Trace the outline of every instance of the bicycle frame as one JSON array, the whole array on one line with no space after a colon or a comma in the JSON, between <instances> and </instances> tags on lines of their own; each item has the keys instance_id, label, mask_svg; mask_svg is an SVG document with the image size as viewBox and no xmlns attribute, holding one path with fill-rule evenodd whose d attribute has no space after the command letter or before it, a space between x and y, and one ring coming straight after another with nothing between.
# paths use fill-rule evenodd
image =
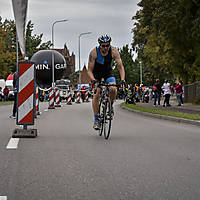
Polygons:
<instances>
[{"instance_id":1,"label":"bicycle frame","mask_svg":"<svg viewBox=\"0 0 200 200\"><path fill-rule=\"evenodd\" d=\"M104 131L104 135L105 139L108 139L110 134L111 126L111 122L113 118L111 111L110 93L109 88L109 87L114 86L118 86L115 84L107 84L103 82L99 82L95 89L95 94L98 87L99 89L100 87L100 92L99 109L99 118L101 125L99 132L100 137Z\"/></svg>"}]
</instances>

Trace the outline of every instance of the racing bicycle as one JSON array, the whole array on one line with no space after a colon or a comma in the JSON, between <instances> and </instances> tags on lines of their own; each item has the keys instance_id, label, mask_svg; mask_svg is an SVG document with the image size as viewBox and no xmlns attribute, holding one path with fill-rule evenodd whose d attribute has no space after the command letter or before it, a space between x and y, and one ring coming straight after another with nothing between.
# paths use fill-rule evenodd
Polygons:
<instances>
[{"instance_id":1,"label":"racing bicycle","mask_svg":"<svg viewBox=\"0 0 200 200\"><path fill-rule=\"evenodd\" d=\"M103 81L99 82L98 82L96 87L95 90L95 94L97 90L97 88L100 88L100 92L99 109L99 119L100 125L99 134L101 137L103 133L104 134L104 138L107 139L109 138L111 130L111 126L113 117L113 112L111 103L110 99L109 95L110 96L109 88L112 86L116 86L114 87L120 86L116 84L107 84Z\"/></svg>"}]
</instances>

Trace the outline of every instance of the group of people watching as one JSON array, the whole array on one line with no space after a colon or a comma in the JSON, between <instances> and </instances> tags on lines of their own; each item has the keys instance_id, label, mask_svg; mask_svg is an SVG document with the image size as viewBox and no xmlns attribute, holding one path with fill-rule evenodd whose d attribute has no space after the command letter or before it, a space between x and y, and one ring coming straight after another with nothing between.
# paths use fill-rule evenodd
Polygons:
<instances>
[{"instance_id":1,"label":"group of people watching","mask_svg":"<svg viewBox=\"0 0 200 200\"><path fill-rule=\"evenodd\" d=\"M184 105L183 104L184 86L183 86L181 81L177 81L177 82L174 87L171 85L169 80L167 80L161 85L158 78L156 80L152 87L145 86L142 84L139 85L137 84L134 85L128 84L126 88L127 91L126 94L130 94L128 93L134 94L134 98L135 102L140 102L140 101L148 103L149 98L151 101L153 98L153 105L156 106L161 104L161 99L162 95L164 97L163 106L164 107L172 106L170 104L170 97L175 93L177 98L178 106ZM119 100L121 96L121 100L123 95L124 97L125 95L120 91L118 92ZM146 101L145 102L144 98L147 94L148 96L148 100Z\"/></svg>"},{"instance_id":2,"label":"group of people watching","mask_svg":"<svg viewBox=\"0 0 200 200\"><path fill-rule=\"evenodd\" d=\"M154 100L154 106L159 105L160 105L161 95L162 93L164 96L164 100L163 107L167 106L171 106L169 102L170 100L170 96L175 92L177 98L178 104L178 106L181 106L183 104L183 100L184 88L181 81L177 81L176 85L173 88L170 84L169 80L166 80L164 84L161 86L159 81L157 78L156 81L153 86Z\"/></svg>"}]
</instances>

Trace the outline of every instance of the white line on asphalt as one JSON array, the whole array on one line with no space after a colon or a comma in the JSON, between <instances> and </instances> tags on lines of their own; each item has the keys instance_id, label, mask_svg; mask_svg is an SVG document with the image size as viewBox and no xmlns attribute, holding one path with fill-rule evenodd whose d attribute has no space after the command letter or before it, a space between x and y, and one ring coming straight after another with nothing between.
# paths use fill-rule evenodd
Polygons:
<instances>
[{"instance_id":1,"label":"white line on asphalt","mask_svg":"<svg viewBox=\"0 0 200 200\"><path fill-rule=\"evenodd\" d=\"M7 200L7 196L0 196L0 200Z\"/></svg>"},{"instance_id":2,"label":"white line on asphalt","mask_svg":"<svg viewBox=\"0 0 200 200\"><path fill-rule=\"evenodd\" d=\"M17 149L18 148L19 138L10 138L9 143L8 141L7 149ZM0 198L0 200L1 200L1 199Z\"/></svg>"}]
</instances>

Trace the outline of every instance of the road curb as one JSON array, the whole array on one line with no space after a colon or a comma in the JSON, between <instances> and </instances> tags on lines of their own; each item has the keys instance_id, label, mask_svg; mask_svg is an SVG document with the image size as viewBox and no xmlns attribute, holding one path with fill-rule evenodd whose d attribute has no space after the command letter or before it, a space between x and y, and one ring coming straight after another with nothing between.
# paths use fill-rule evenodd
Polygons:
<instances>
[{"instance_id":1,"label":"road curb","mask_svg":"<svg viewBox=\"0 0 200 200\"><path fill-rule=\"evenodd\" d=\"M135 109L128 108L122 105L120 105L121 108L135 113L146 116L151 117L157 118L160 119L168 120L180 123L186 123L198 126L200 126L200 121L196 120L192 120L181 118L176 117L168 116L157 114L152 113L144 112L137 110L133 110Z\"/></svg>"}]
</instances>

